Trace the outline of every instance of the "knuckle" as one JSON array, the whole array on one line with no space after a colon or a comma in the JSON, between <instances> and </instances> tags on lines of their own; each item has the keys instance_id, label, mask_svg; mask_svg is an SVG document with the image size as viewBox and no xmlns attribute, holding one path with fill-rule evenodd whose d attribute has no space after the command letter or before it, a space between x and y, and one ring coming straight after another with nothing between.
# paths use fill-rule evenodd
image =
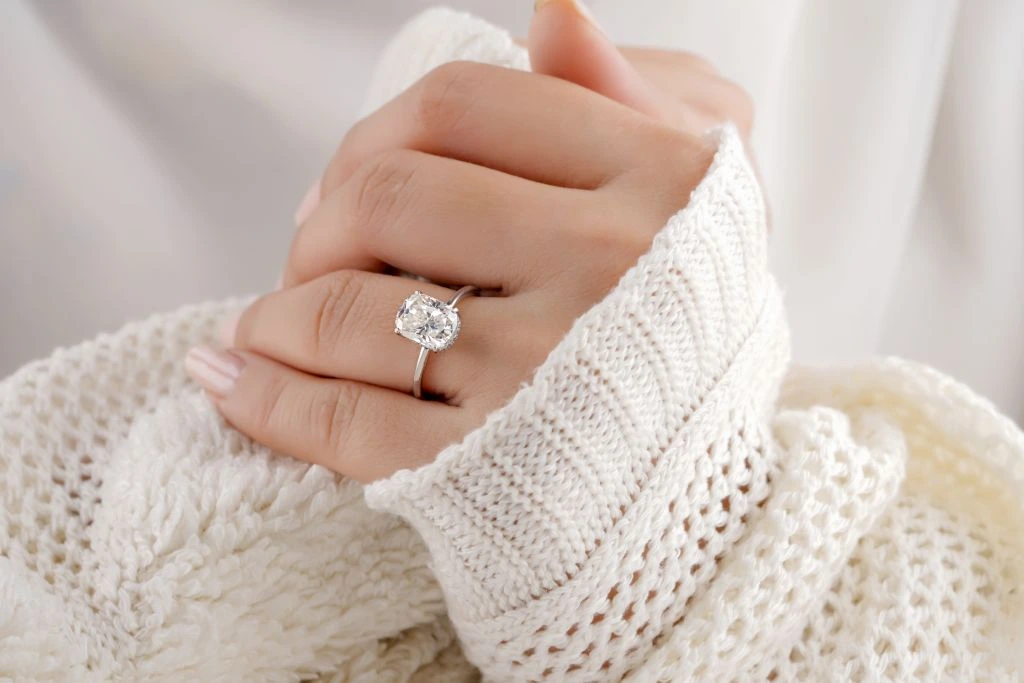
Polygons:
<instances>
[{"instance_id":1,"label":"knuckle","mask_svg":"<svg viewBox=\"0 0 1024 683\"><path fill-rule=\"evenodd\" d=\"M359 300L362 281L355 271L338 271L325 278L319 296L312 334L314 356L321 357L329 355L334 348L353 336L352 324L359 318L353 312Z\"/></svg>"},{"instance_id":2,"label":"knuckle","mask_svg":"<svg viewBox=\"0 0 1024 683\"><path fill-rule=\"evenodd\" d=\"M361 234L368 233L372 236L375 232L386 228L408 200L408 191L416 171L416 164L412 162L413 151L405 150L391 150L378 154L361 165L352 184L353 195L351 199L352 210L349 214L355 222L356 230Z\"/></svg>"},{"instance_id":3,"label":"knuckle","mask_svg":"<svg viewBox=\"0 0 1024 683\"><path fill-rule=\"evenodd\" d=\"M486 78L489 71L486 65L467 61L455 61L440 66L432 70L421 80L417 100L417 119L429 135L444 137L456 131L472 107L482 82Z\"/></svg>"}]
</instances>

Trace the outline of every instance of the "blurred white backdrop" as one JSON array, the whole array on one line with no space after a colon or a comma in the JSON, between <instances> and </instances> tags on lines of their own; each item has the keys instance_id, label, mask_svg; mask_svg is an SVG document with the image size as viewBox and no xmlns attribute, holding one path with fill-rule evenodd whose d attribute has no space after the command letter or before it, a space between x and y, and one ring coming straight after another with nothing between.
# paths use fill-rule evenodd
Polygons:
<instances>
[{"instance_id":1,"label":"blurred white backdrop","mask_svg":"<svg viewBox=\"0 0 1024 683\"><path fill-rule=\"evenodd\" d=\"M42 2L4 0L0 13L0 377L33 358L145 315L193 301L269 289L275 280L289 242L294 207L356 115L377 54L402 22L431 3L421 0L277 0L127 0ZM1019 419L1024 415L1024 26L1024 3L1017 0L870 0L856 3L726 0L594 0L589 7L618 41L702 52L751 92L758 107L755 141L775 214L774 259L788 299L798 359L847 359L874 353L895 353L930 363L971 383ZM449 3L524 34L533 0L456 0Z\"/></svg>"}]
</instances>

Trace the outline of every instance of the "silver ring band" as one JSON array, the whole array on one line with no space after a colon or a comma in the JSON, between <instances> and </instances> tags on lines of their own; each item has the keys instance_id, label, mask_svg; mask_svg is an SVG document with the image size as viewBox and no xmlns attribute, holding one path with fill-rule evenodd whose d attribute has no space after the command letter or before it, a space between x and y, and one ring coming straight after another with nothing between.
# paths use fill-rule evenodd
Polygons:
<instances>
[{"instance_id":1,"label":"silver ring band","mask_svg":"<svg viewBox=\"0 0 1024 683\"><path fill-rule=\"evenodd\" d=\"M416 398L420 399L423 397L422 392L422 382L427 360L432 350L420 343L420 349L413 375L412 395ZM454 294L445 304L451 309L454 314L458 314L457 304L466 297L475 294L479 291L477 287L471 285L467 285L457 290Z\"/></svg>"},{"instance_id":2,"label":"silver ring band","mask_svg":"<svg viewBox=\"0 0 1024 683\"><path fill-rule=\"evenodd\" d=\"M421 346L415 367L413 379L412 394L415 398L422 398L422 380L426 364L428 357L431 352L426 348Z\"/></svg>"}]
</instances>

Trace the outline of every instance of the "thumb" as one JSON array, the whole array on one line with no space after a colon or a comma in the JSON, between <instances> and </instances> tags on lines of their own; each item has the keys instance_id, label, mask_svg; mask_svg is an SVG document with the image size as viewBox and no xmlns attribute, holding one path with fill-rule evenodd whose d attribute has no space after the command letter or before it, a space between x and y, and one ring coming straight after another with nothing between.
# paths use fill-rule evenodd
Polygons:
<instances>
[{"instance_id":1,"label":"thumb","mask_svg":"<svg viewBox=\"0 0 1024 683\"><path fill-rule=\"evenodd\" d=\"M527 44L532 71L567 80L642 112L663 120L668 120L670 108L664 98L635 68L609 39L579 0L536 0L534 15L529 28Z\"/></svg>"}]
</instances>

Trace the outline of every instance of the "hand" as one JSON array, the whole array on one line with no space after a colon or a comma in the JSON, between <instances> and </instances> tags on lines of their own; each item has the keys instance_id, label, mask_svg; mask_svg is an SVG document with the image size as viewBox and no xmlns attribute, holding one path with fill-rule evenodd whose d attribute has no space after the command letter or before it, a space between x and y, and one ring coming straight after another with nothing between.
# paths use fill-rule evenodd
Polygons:
<instances>
[{"instance_id":1,"label":"hand","mask_svg":"<svg viewBox=\"0 0 1024 683\"><path fill-rule=\"evenodd\" d=\"M229 422L259 442L364 482L429 463L443 447L460 439L512 396L580 315L601 299L648 248L655 233L682 207L706 170L714 151L703 137L706 122L684 114L665 93L647 102L663 109L642 113L563 79L472 63L452 63L437 69L351 130L323 175L322 200L303 223L292 246L284 277L285 288L261 298L244 312L231 336L233 351L193 350L188 365ZM430 356L423 387L438 400L418 400L408 395L419 346L392 333L396 308L415 288L444 301L456 286L469 283L489 290L492 296L470 297L460 304L463 327L453 348ZM420 283L389 274L392 267L453 286ZM580 381L601 381L587 376L582 358Z\"/></svg>"},{"instance_id":2,"label":"hand","mask_svg":"<svg viewBox=\"0 0 1024 683\"><path fill-rule=\"evenodd\" d=\"M683 130L706 130L727 121L736 125L745 141L749 137L753 121L753 106L749 95L741 88L727 79L709 62L695 54L659 49L614 46L576 0L537 0L535 13L527 41L516 40L521 44L528 44L532 72L553 76L577 84ZM319 178L305 194L296 212L296 225L301 225L322 199L324 180Z\"/></svg>"}]
</instances>

